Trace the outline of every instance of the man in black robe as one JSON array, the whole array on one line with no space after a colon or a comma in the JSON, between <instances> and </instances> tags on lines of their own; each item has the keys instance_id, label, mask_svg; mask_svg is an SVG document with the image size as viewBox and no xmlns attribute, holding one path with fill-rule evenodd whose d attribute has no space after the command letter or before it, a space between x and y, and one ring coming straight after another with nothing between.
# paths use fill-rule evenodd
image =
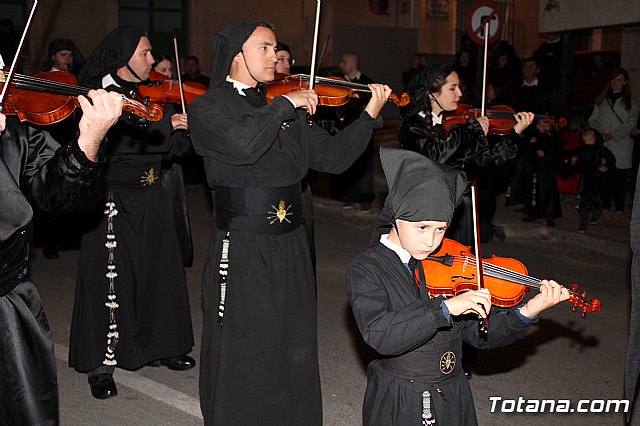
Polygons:
<instances>
[{"instance_id":1,"label":"man in black robe","mask_svg":"<svg viewBox=\"0 0 640 426\"><path fill-rule=\"evenodd\" d=\"M37 289L29 279L27 267L28 258L27 227L33 217L32 205L50 212L80 211L91 208L100 198L99 172L105 161L102 142L109 128L116 122L122 111L122 99L120 95L101 91L89 91L90 104L82 95L78 97L84 115L79 124L80 131L77 139L62 147L46 132L29 125L19 123L14 117L6 120L4 115L0 114L0 242L0 361L0 424L58 425L58 401L56 371L52 337Z\"/></svg>"},{"instance_id":2,"label":"man in black robe","mask_svg":"<svg viewBox=\"0 0 640 426\"><path fill-rule=\"evenodd\" d=\"M194 359L186 355L192 349L193 339L186 280L169 197L160 183L161 164L164 156L185 152L190 146L182 130L187 128L185 114L176 114L173 105L167 105L161 120L143 126L122 118L109 133L108 158L105 170L106 208L96 209L91 217L92 221L82 238L70 339L69 365L80 372L87 373L92 395L100 400L118 395L112 376L115 364L132 371L147 365L164 365L173 370L187 370L195 365ZM111 32L89 57L79 76L80 85L91 87L104 87L132 97L139 83L148 79L154 59L151 53L151 44L144 30L131 27L120 27Z\"/></svg>"},{"instance_id":3,"label":"man in black robe","mask_svg":"<svg viewBox=\"0 0 640 426\"><path fill-rule=\"evenodd\" d=\"M191 137L197 153L203 157L209 185L215 192L215 230L203 276L203 305L204 311L200 377L200 398L205 424L228 425L318 425L322 423L321 395L317 353L315 284L307 236L301 224L300 182L310 169L338 173L346 169L366 147L373 129L382 125L378 115L390 93L388 86L372 85L373 98L357 121L333 137L316 125L310 125L306 116L316 111L317 97L314 91L300 90L274 98L268 106L261 90L273 77L277 60L275 35L271 26L264 23L230 24L213 37L213 70L210 90L192 103L189 113Z\"/></svg>"}]
</instances>

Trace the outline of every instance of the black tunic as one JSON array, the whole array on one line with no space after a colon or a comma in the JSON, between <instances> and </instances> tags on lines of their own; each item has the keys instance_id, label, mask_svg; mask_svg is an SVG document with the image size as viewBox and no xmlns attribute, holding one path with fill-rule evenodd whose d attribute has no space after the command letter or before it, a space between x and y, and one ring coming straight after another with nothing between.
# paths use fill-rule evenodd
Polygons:
<instances>
[{"instance_id":1,"label":"black tunic","mask_svg":"<svg viewBox=\"0 0 640 426\"><path fill-rule=\"evenodd\" d=\"M120 337L115 353L117 365L127 369L137 369L155 360L185 354L193 347L193 337L185 274L170 199L160 182L162 158L173 150L182 151L188 143L184 135L171 137L170 115L176 112L173 105L165 106L163 119L144 128L124 117L109 131L108 158L105 173L106 197L111 196L119 213L114 218L114 231L116 238L115 260L116 268L115 291L119 307L114 311ZM110 283L106 276L108 252L106 246L107 220L103 204L93 212L91 225L82 236L70 340L69 365L80 372L88 372L102 366L105 355L110 310L105 306Z\"/></svg>"},{"instance_id":2,"label":"black tunic","mask_svg":"<svg viewBox=\"0 0 640 426\"><path fill-rule=\"evenodd\" d=\"M322 423L321 395L317 353L315 285L308 240L302 226L276 236L235 230L229 233L229 262L223 323L218 322L218 304L220 300L219 269L224 232L216 228L203 275L203 331L200 367L200 401L206 424L318 425ZM245 97L238 95L228 82L193 101L189 113L191 137L197 153L203 157L209 186L278 188L298 184L311 168L319 171L338 173L346 169L367 145L373 128L381 126L381 119L374 120L366 113L348 128L332 137L316 125L309 127L304 110L294 110L289 101L279 96L266 106L252 107ZM216 202L216 215L221 206Z\"/></svg>"},{"instance_id":3,"label":"black tunic","mask_svg":"<svg viewBox=\"0 0 640 426\"><path fill-rule=\"evenodd\" d=\"M347 292L358 327L366 343L381 355L381 359L373 361L368 368L368 382L363 409L363 420L365 425L399 425L406 426L422 424L423 402L422 392L431 392L431 407L435 416L437 425L452 425L475 424L476 418L472 395L466 378L462 372L460 344L462 340L478 348L489 348L507 345L526 335L529 326L513 311L493 311L489 318L489 332L486 338L479 335L477 320L463 317L452 317L449 321L443 312L441 297L421 301L417 293L417 288L409 270L401 261L396 253L382 244L378 243L355 257L347 272ZM455 360L449 373L443 374L439 372L441 356L450 351L455 353ZM415 373L415 359L421 359L420 365L427 365L421 374L406 373L413 367ZM437 353L436 357L419 357L427 351Z\"/></svg>"},{"instance_id":4,"label":"black tunic","mask_svg":"<svg viewBox=\"0 0 640 426\"><path fill-rule=\"evenodd\" d=\"M33 424L52 425L58 423L58 399L53 340L37 289L29 279L26 267L28 252L26 227L32 218L31 204L39 209L50 212L66 212L88 209L99 200L100 192L98 170L104 159L100 159L95 163L88 160L75 141L63 148L45 132L26 125L22 125L10 117L0 142L0 257L0 360L0 424Z\"/></svg>"}]
</instances>

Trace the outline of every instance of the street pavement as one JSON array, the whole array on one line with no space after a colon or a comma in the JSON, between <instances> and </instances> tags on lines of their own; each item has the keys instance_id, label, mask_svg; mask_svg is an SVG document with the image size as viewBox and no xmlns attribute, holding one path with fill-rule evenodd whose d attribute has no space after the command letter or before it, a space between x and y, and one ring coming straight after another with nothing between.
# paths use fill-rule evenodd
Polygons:
<instances>
[{"instance_id":1,"label":"street pavement","mask_svg":"<svg viewBox=\"0 0 640 426\"><path fill-rule=\"evenodd\" d=\"M624 424L621 413L536 413L522 412L500 413L500 407L510 411L512 401L522 397L527 401L546 399L568 399L575 405L581 399L598 401L623 398L624 361L627 341L630 297L629 276L628 219L631 212L626 212L622 227L602 223L589 227L586 234L578 234L574 196L563 197L563 215L552 229L541 223L523 223L517 206L506 207L500 198L495 223L503 227L507 236L506 242L493 241L482 247L485 257L493 254L519 259L527 266L532 276L554 279L564 284L576 283L588 291L587 298L596 297L603 303L603 311L583 318L572 312L570 304L563 304L543 313L541 321L532 326L528 337L506 348L479 351L477 361L469 366L474 374L471 382L480 425L541 425L583 425ZM62 425L202 425L198 404L198 367L186 372L176 372L163 368L145 367L133 373L118 369L115 374L119 395L111 400L99 401L92 398L85 377L69 368L66 361L78 254L76 250L63 250L58 260L46 260L38 249L33 249L32 278L40 290L55 339ZM364 344L353 320L344 289L344 274L353 256L367 247L386 188L377 157L374 169L377 198L372 212L365 214L353 209L345 209L336 201L316 196L314 200L316 241L318 254L318 335L325 425L361 425L361 405L366 385L366 364L377 355ZM199 357L202 320L200 304L200 278L211 230L211 211L207 190L202 186L188 187L189 210L194 240L195 265L186 269L196 345L191 356ZM387 135L376 143L393 143L393 138ZM491 413L491 397L500 402ZM251 389L247 389L247 398L251 398Z\"/></svg>"}]
</instances>

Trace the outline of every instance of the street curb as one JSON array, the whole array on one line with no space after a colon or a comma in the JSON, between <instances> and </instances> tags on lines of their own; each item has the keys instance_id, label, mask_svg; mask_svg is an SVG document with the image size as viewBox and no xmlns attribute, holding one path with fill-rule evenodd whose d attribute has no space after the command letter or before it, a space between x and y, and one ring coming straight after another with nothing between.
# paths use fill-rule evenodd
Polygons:
<instances>
[{"instance_id":1,"label":"street curb","mask_svg":"<svg viewBox=\"0 0 640 426\"><path fill-rule=\"evenodd\" d=\"M576 231L569 230L558 227L549 227L535 222L526 224L520 223L516 223L510 220L502 218L496 218L496 224L502 227L507 238L538 238L551 241L561 241L573 245L589 252L598 254L623 260L627 260L631 259L631 249L627 242L620 241L614 241L597 236L587 234L581 234Z\"/></svg>"}]
</instances>

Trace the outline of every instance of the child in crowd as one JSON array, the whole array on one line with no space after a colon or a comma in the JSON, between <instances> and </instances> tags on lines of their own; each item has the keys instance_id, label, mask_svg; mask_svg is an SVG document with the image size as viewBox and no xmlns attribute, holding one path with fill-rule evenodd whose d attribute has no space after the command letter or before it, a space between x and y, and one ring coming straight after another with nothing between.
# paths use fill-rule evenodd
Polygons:
<instances>
[{"instance_id":1,"label":"child in crowd","mask_svg":"<svg viewBox=\"0 0 640 426\"><path fill-rule=\"evenodd\" d=\"M583 233L585 232L589 223L594 225L598 224L603 216L603 208L602 199L604 188L604 180L609 170L615 169L615 158L612 152L604 146L604 141L602 135L598 130L591 128L585 131L582 136L584 145L573 152L571 159L571 163L581 175L579 189L579 207L580 221L578 232ZM591 219L588 217L591 212Z\"/></svg>"},{"instance_id":2,"label":"child in crowd","mask_svg":"<svg viewBox=\"0 0 640 426\"><path fill-rule=\"evenodd\" d=\"M433 297L428 294L421 262L439 247L466 186L466 180L461 173L430 160L418 153L397 149L381 147L380 156L387 179L393 215L391 231L380 238L380 243L356 256L347 273L347 291L356 321L365 341L383 357L368 364L367 387L363 409L363 425L434 425L457 424L473 424L477 422L470 387L461 367L461 346L463 340L477 347L489 348L506 345L526 335L529 324L536 321L538 313L570 297L568 290L553 281L542 280L540 293L516 309L497 312L490 316L488 334L479 333L477 316L484 318L491 308L491 295L487 289L469 291L451 298ZM416 283L416 267L422 280Z\"/></svg>"},{"instance_id":3,"label":"child in crowd","mask_svg":"<svg viewBox=\"0 0 640 426\"><path fill-rule=\"evenodd\" d=\"M529 135L529 160L531 168L529 192L525 200L525 210L529 215L522 220L529 223L539 218L546 219L547 226L555 226L555 219L562 215L560 200L560 195L556 179L556 171L562 155L563 144L547 120L538 120L535 128Z\"/></svg>"}]
</instances>

